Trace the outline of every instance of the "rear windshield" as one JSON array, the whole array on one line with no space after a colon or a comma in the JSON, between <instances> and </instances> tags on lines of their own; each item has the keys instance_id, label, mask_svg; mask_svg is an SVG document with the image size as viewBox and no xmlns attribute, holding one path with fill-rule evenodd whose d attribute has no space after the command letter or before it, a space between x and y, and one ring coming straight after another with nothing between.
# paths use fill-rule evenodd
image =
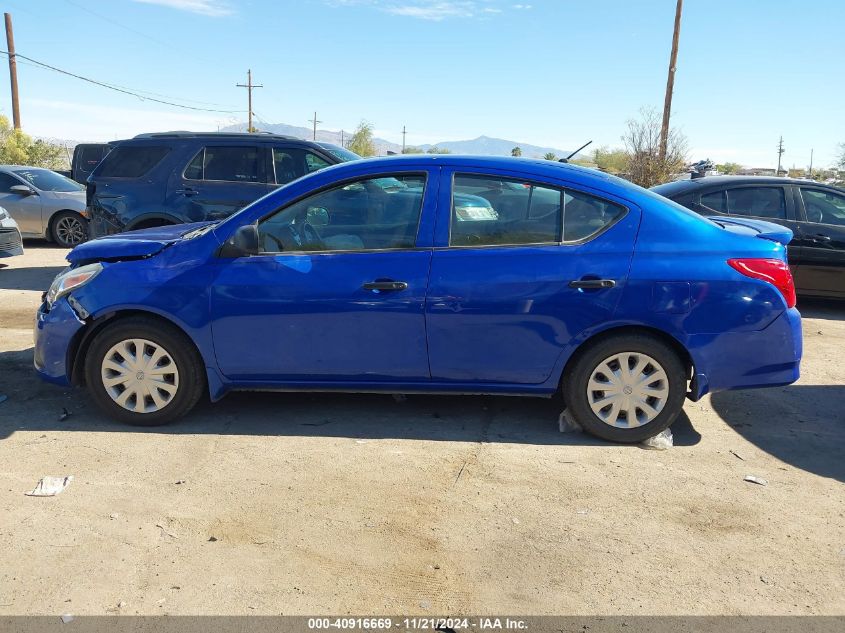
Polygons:
<instances>
[{"instance_id":1,"label":"rear windshield","mask_svg":"<svg viewBox=\"0 0 845 633\"><path fill-rule=\"evenodd\" d=\"M12 170L16 175L24 179L37 189L44 191L59 192L77 192L85 189L76 182L50 170L34 168L27 168L25 169L16 169Z\"/></svg>"},{"instance_id":2,"label":"rear windshield","mask_svg":"<svg viewBox=\"0 0 845 633\"><path fill-rule=\"evenodd\" d=\"M347 162L360 159L361 157L352 151L336 145L328 143L318 143L320 146L342 162Z\"/></svg>"},{"instance_id":3,"label":"rear windshield","mask_svg":"<svg viewBox=\"0 0 845 633\"><path fill-rule=\"evenodd\" d=\"M101 177L112 178L138 178L143 176L159 163L170 150L168 147L143 145L120 145L108 154L99 167L97 175Z\"/></svg>"}]
</instances>

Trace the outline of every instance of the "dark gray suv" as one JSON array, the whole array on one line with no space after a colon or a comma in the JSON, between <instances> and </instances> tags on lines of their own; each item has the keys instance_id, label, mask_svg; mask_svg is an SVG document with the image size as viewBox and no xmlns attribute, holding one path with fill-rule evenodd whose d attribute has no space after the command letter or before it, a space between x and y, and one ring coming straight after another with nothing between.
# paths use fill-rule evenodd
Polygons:
<instances>
[{"instance_id":1,"label":"dark gray suv","mask_svg":"<svg viewBox=\"0 0 845 633\"><path fill-rule=\"evenodd\" d=\"M94 170L87 181L87 213L89 217L91 237L150 227L225 218L270 191L306 174L337 163L358 159L357 155L339 146L272 134L167 132L146 134L116 143L113 149Z\"/></svg>"}]
</instances>

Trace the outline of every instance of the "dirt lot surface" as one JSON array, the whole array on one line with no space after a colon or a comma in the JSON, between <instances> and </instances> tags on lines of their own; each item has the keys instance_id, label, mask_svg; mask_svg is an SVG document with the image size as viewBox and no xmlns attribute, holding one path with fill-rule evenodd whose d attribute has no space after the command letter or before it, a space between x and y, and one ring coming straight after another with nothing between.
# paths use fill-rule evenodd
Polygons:
<instances>
[{"instance_id":1,"label":"dirt lot surface","mask_svg":"<svg viewBox=\"0 0 845 633\"><path fill-rule=\"evenodd\" d=\"M146 431L114 424L98 413L83 393L40 383L32 369L32 320L41 292L63 265L65 251L29 242L26 255L0 263L0 392L9 398L0 404L0 614L317 614L321 613L448 614L844 614L845 600L845 304L804 303L805 359L801 381L787 388L718 394L690 404L674 427L675 448L662 452L616 445L557 431L558 412L552 401L496 397L412 397L397 403L391 396L234 394L215 405L203 404L182 423ZM57 498L24 497L44 475L74 475L71 485ZM747 474L768 479L766 487L742 481Z\"/></svg>"}]
</instances>

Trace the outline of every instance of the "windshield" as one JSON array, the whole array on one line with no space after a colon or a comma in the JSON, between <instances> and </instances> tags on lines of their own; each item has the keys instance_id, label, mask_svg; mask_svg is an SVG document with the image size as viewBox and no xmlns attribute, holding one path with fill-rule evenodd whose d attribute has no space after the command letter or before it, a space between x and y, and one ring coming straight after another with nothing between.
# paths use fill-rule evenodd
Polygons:
<instances>
[{"instance_id":1,"label":"windshield","mask_svg":"<svg viewBox=\"0 0 845 633\"><path fill-rule=\"evenodd\" d=\"M353 152L342 147L328 143L319 143L320 146L342 162L347 162L361 159L361 157Z\"/></svg>"},{"instance_id":2,"label":"windshield","mask_svg":"<svg viewBox=\"0 0 845 633\"><path fill-rule=\"evenodd\" d=\"M47 169L28 168L26 169L18 169L12 170L16 175L24 179L37 189L42 191L61 192L77 192L85 190L82 186L74 181Z\"/></svg>"}]
</instances>

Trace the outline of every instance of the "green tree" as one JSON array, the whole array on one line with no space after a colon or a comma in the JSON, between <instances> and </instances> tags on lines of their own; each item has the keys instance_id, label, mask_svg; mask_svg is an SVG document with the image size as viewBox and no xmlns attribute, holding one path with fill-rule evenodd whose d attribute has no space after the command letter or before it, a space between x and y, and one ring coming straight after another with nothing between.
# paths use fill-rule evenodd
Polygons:
<instances>
[{"instance_id":1,"label":"green tree","mask_svg":"<svg viewBox=\"0 0 845 633\"><path fill-rule=\"evenodd\" d=\"M717 164L716 169L723 174L727 175L731 175L738 174L741 169L742 169L742 165L734 162L727 162L723 164Z\"/></svg>"},{"instance_id":2,"label":"green tree","mask_svg":"<svg viewBox=\"0 0 845 633\"><path fill-rule=\"evenodd\" d=\"M67 167L67 162L65 148L59 145L53 144L43 140L34 140L28 135L19 130L13 129L7 117L0 115L0 164L15 164L42 167L50 169L63 169Z\"/></svg>"},{"instance_id":3,"label":"green tree","mask_svg":"<svg viewBox=\"0 0 845 633\"><path fill-rule=\"evenodd\" d=\"M451 154L451 150L450 150L446 148L440 148L436 146L433 146L427 150L428 155L429 154Z\"/></svg>"},{"instance_id":4,"label":"green tree","mask_svg":"<svg viewBox=\"0 0 845 633\"><path fill-rule=\"evenodd\" d=\"M839 153L836 164L836 167L841 170L845 170L845 143L839 143Z\"/></svg>"},{"instance_id":5,"label":"green tree","mask_svg":"<svg viewBox=\"0 0 845 633\"><path fill-rule=\"evenodd\" d=\"M555 161L558 159L557 158L556 154L552 152L548 152L542 157L546 160L551 161Z\"/></svg>"},{"instance_id":6,"label":"green tree","mask_svg":"<svg viewBox=\"0 0 845 633\"><path fill-rule=\"evenodd\" d=\"M423 149L419 147L415 146L406 146L402 153L405 154L421 154L425 153Z\"/></svg>"},{"instance_id":7,"label":"green tree","mask_svg":"<svg viewBox=\"0 0 845 633\"><path fill-rule=\"evenodd\" d=\"M628 155L626 151L622 149L612 149L602 146L594 150L593 155L593 162L600 170L615 174L623 174L627 172L628 162Z\"/></svg>"},{"instance_id":8,"label":"green tree","mask_svg":"<svg viewBox=\"0 0 845 633\"><path fill-rule=\"evenodd\" d=\"M366 121L362 120L348 142L347 148L351 151L363 157L374 156L377 152L373 137L373 125Z\"/></svg>"},{"instance_id":9,"label":"green tree","mask_svg":"<svg viewBox=\"0 0 845 633\"><path fill-rule=\"evenodd\" d=\"M667 140L665 156L660 157L660 144L662 120L661 114L655 108L642 108L639 119L628 120L628 130L622 137L628 157L626 174L632 182L646 188L670 181L673 175L682 172L687 161L687 138L675 128L670 128Z\"/></svg>"},{"instance_id":10,"label":"green tree","mask_svg":"<svg viewBox=\"0 0 845 633\"><path fill-rule=\"evenodd\" d=\"M522 152L521 148L519 146L515 147L511 150L511 156L515 157L519 157L522 156Z\"/></svg>"}]
</instances>

